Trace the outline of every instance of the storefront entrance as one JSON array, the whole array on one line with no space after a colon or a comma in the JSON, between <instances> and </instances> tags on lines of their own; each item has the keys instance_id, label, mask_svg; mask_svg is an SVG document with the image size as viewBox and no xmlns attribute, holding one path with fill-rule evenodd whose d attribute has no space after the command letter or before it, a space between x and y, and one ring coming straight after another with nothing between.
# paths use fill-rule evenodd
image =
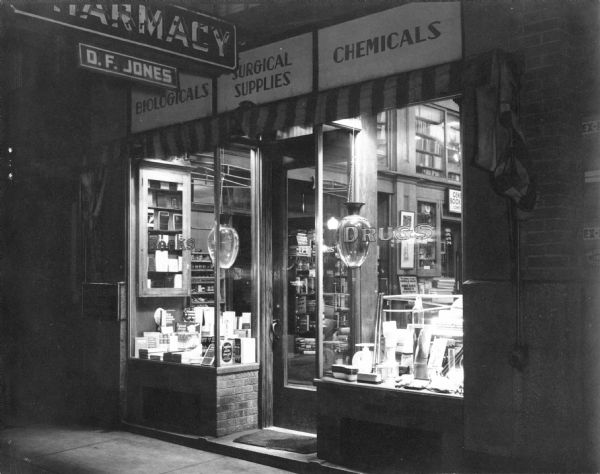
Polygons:
<instances>
[{"instance_id":1,"label":"storefront entrance","mask_svg":"<svg viewBox=\"0 0 600 474\"><path fill-rule=\"evenodd\" d=\"M270 332L273 348L273 424L280 427L316 433L316 394L313 381L330 368L332 363L345 361L350 335L348 290L345 273L334 254L335 231L327 228L327 220L344 215L343 204L347 200L348 180L348 166L351 149L352 131L336 126L317 127L315 133L279 141L275 147L271 163L272 167L273 311L272 327ZM321 342L324 356L321 361L317 357ZM320 329L322 337L317 337Z\"/></svg>"},{"instance_id":2,"label":"storefront entrance","mask_svg":"<svg viewBox=\"0 0 600 474\"><path fill-rule=\"evenodd\" d=\"M273 424L280 427L316 433L316 395L312 382L316 375L316 267L310 243L314 238L315 220L315 159L313 134L280 141L275 148L272 163L272 208L273 224L272 228L273 250L273 318L271 336L273 348Z\"/></svg>"}]
</instances>

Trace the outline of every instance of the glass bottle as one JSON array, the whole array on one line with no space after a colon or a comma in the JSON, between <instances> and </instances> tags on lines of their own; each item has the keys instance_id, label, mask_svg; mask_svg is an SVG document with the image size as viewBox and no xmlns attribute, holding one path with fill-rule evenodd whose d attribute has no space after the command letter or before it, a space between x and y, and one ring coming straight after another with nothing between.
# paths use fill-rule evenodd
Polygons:
<instances>
[{"instance_id":1,"label":"glass bottle","mask_svg":"<svg viewBox=\"0 0 600 474\"><path fill-rule=\"evenodd\" d=\"M414 303L412 310L412 320L413 324L424 325L425 320L424 317L424 311L421 297L417 296Z\"/></svg>"}]
</instances>

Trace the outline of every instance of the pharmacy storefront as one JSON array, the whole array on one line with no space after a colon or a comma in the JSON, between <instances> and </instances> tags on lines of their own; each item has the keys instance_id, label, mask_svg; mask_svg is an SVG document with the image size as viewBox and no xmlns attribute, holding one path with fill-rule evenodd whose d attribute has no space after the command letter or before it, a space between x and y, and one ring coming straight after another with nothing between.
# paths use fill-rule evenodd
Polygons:
<instances>
[{"instance_id":1,"label":"pharmacy storefront","mask_svg":"<svg viewBox=\"0 0 600 474\"><path fill-rule=\"evenodd\" d=\"M130 215L138 220L130 235L130 253L138 261L130 270L131 295L128 374L128 421L158 428L221 435L249 428L275 426L318 433L319 457L341 463L346 406L354 406L355 422L391 419L393 427L410 431L416 419L441 440L439 452L446 456L460 443L462 424L462 300L460 292L461 220L460 200L462 163L460 106L461 16L458 2L407 5L243 52L234 73L221 75L211 91L197 78L175 93L152 97L134 90L131 103L133 158ZM216 115L192 121L179 114L187 102L210 103L216 93ZM378 405L359 410L363 398ZM184 407L175 413L167 399Z\"/></svg>"}]
</instances>

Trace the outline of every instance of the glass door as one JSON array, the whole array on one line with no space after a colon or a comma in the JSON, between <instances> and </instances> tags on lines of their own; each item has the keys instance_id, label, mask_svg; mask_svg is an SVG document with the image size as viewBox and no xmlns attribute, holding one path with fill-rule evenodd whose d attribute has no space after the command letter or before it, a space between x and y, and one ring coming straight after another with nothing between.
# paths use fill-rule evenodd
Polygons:
<instances>
[{"instance_id":1,"label":"glass door","mask_svg":"<svg viewBox=\"0 0 600 474\"><path fill-rule=\"evenodd\" d=\"M322 134L307 135L281 141L276 157L272 160L273 200L273 333L273 421L276 426L311 432L316 432L316 394L312 381L323 373L330 373L332 363L347 363L350 333L348 274L335 252L337 222L345 215L343 203L347 201L348 177L348 158L350 154L350 134L345 130L334 127L324 127ZM324 349L322 361L317 358L320 343ZM322 149L321 167L317 161ZM323 182L321 190L317 184Z\"/></svg>"}]
</instances>

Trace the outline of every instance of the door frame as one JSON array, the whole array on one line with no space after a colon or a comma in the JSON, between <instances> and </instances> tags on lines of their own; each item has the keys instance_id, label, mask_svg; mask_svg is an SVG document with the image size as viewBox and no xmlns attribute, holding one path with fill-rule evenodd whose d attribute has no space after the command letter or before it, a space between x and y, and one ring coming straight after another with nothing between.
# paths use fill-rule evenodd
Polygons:
<instances>
[{"instance_id":1,"label":"door frame","mask_svg":"<svg viewBox=\"0 0 600 474\"><path fill-rule=\"evenodd\" d=\"M273 226L276 221L284 218L284 214L274 201L286 195L287 184L284 179L278 180L275 174L281 159L280 142L269 142L260 145L254 171L257 178L255 195L259 219L254 220L260 235L257 244L260 260L255 277L259 283L258 296L260 343L260 362L262 370L260 376L260 426L264 428L275 425L282 427L316 432L317 405L316 400L316 388L288 385L285 358L274 350L272 338L272 324L275 319L283 319L287 307L285 294L276 294L286 278L284 261L286 255L274 256L275 244L273 237ZM322 235L322 207L323 125L315 125L312 132L315 173L315 235ZM322 242L317 238L315 287L316 293L316 315L323 314L322 289ZM322 337L322 320L317 316L317 353L315 359L315 378L322 373ZM310 414L305 423L297 423L299 411ZM281 413L281 400L286 400L286 404L290 409L287 415ZM287 249L287 240L276 244ZM279 167L279 176L283 178L283 167ZM278 300L281 308L274 307ZM274 371L280 371L278 376Z\"/></svg>"}]
</instances>

